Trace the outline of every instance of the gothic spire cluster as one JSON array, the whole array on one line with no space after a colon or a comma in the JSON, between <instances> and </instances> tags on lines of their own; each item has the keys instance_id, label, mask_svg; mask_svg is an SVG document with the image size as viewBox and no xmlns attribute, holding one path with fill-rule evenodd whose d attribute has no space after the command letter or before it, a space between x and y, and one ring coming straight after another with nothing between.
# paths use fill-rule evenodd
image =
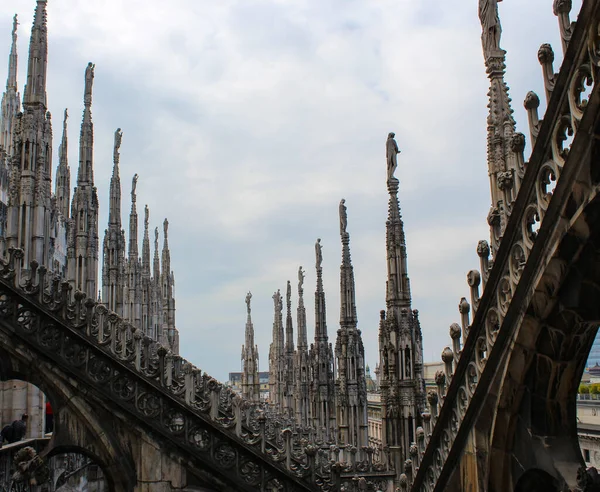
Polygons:
<instances>
[{"instance_id":1,"label":"gothic spire cluster","mask_svg":"<svg viewBox=\"0 0 600 492\"><path fill-rule=\"evenodd\" d=\"M2 96L0 119L0 254L5 255L10 247L23 249L23 268L27 271L32 261L67 280L72 289L83 292L88 297L96 299L100 288L98 276L99 260L99 200L94 180L94 128L92 118L92 100L95 65L89 62L84 71L83 110L79 141L79 154L76 184L71 198L71 178L68 160L68 112L64 110L61 140L58 149L58 161L54 194L51 189L53 140L51 115L48 110L46 90L48 45L46 0L37 0L29 47L26 83L21 104L17 81L17 16L14 17L6 89ZM171 270L167 233L168 223L165 218L162 263L158 255L158 233L155 242L154 270L150 272L150 251L147 206L145 212L143 258L138 257L138 224L135 189L137 174L133 183L129 233L129 248L127 252L121 217L121 188L119 164L122 133L119 128L115 133L112 176L110 181L109 218L103 244L101 299L111 310L124 317L143 332L177 353L179 343L175 320L174 276Z\"/></svg>"},{"instance_id":2,"label":"gothic spire cluster","mask_svg":"<svg viewBox=\"0 0 600 492\"><path fill-rule=\"evenodd\" d=\"M339 204L339 222L341 245L340 286L340 319L334 346L329 340L327 325L325 292L323 282L323 249L320 238L315 242L315 266L316 274L314 342L308 345L304 289L305 272L301 266L298 270L297 341L294 348L291 297L291 282L286 283L286 321L284 330L282 314L283 304L280 290L274 294L274 312L273 337L269 354L269 400L285 416L293 419L297 427L318 442L336 444L343 449L362 450L369 446L367 402L367 385L368 371L361 331L358 326L354 272L351 256L346 202L343 198ZM406 242L398 197L399 181L394 175L400 150L391 132L386 143L389 212L386 224L386 258L387 268L386 311L381 312L379 331L380 362L376 370L379 382L383 433L380 453L385 449L397 470L402 470L416 439L416 431L425 409L422 344L422 335L417 311L412 309L407 265ZM245 381L253 381L258 373L258 351L254 346L254 328L249 320L246 325L246 344L242 347L243 371L242 394L249 400L256 401ZM253 335L250 343L249 332Z\"/></svg>"}]
</instances>

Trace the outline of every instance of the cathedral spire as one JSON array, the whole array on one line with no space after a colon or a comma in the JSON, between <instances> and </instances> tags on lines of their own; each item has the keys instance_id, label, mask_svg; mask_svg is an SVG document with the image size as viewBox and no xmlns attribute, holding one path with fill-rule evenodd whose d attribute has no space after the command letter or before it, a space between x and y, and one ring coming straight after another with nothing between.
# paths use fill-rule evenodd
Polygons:
<instances>
[{"instance_id":1,"label":"cathedral spire","mask_svg":"<svg viewBox=\"0 0 600 492\"><path fill-rule=\"evenodd\" d=\"M344 198L339 203L340 232L342 247L342 261L340 269L340 288L341 292L340 315L340 328L337 332L335 351L338 371L336 385L336 401L338 436L340 442L353 445L360 450L367 445L367 409L364 349L361 333L357 328L357 321L355 297L355 284L349 244L350 237L347 231L347 211Z\"/></svg>"},{"instance_id":2,"label":"cathedral spire","mask_svg":"<svg viewBox=\"0 0 600 492\"><path fill-rule=\"evenodd\" d=\"M27 79L23 101L23 105L32 104L40 104L45 108L47 107L46 94L47 51L47 23L46 0L37 0L30 40Z\"/></svg>"},{"instance_id":3,"label":"cathedral spire","mask_svg":"<svg viewBox=\"0 0 600 492\"><path fill-rule=\"evenodd\" d=\"M13 152L13 147L14 129L16 118L20 110L20 97L17 87L17 28L18 24L16 13L13 19L12 42L9 58L8 77L7 76L6 90L2 96L0 111L0 149L3 148L7 155L11 156ZM4 179L0 186L7 187L7 184Z\"/></svg>"},{"instance_id":4,"label":"cathedral spire","mask_svg":"<svg viewBox=\"0 0 600 492\"><path fill-rule=\"evenodd\" d=\"M315 332L314 345L311 345L310 356L314 383L311 388L312 425L317 429L317 435L319 439L328 440L334 438L335 430L335 384L333 352L332 346L328 341L326 318L325 296L323 288L322 273L322 248L319 237L315 244L317 287L315 294Z\"/></svg>"},{"instance_id":5,"label":"cathedral spire","mask_svg":"<svg viewBox=\"0 0 600 492\"><path fill-rule=\"evenodd\" d=\"M342 263L340 269L340 283L341 293L340 316L340 325L343 330L356 330L357 324L357 319L355 297L355 284L349 244L350 239L349 234L346 230L347 226L347 211L344 198L339 203L340 229L340 233L342 244Z\"/></svg>"},{"instance_id":6,"label":"cathedral spire","mask_svg":"<svg viewBox=\"0 0 600 492\"><path fill-rule=\"evenodd\" d=\"M77 180L78 186L87 185L94 186L93 165L93 127L91 111L92 97L92 90L95 65L89 62L85 71L84 100L84 108L80 134L79 165Z\"/></svg>"},{"instance_id":7,"label":"cathedral spire","mask_svg":"<svg viewBox=\"0 0 600 492\"><path fill-rule=\"evenodd\" d=\"M159 230L156 226L155 231L154 246L153 271L153 277L157 283L159 282L160 274L160 270L159 247Z\"/></svg>"},{"instance_id":8,"label":"cathedral spire","mask_svg":"<svg viewBox=\"0 0 600 492\"><path fill-rule=\"evenodd\" d=\"M165 218L163 223L164 237L163 247L162 254L162 267L164 275L170 275L170 252L168 242L168 226L169 224L167 218Z\"/></svg>"},{"instance_id":9,"label":"cathedral spire","mask_svg":"<svg viewBox=\"0 0 600 492\"><path fill-rule=\"evenodd\" d=\"M482 28L482 44L487 74L490 81L487 127L487 154L488 172L490 180L491 204L488 221L490 227L492 256L494 256L503 234L510 212L512 203L516 197L518 184L522 176L519 168L517 154L523 152L520 145L512 145L516 127L507 86L504 79L506 51L500 48L501 28L497 0L479 0L479 16ZM524 147L524 136L522 144Z\"/></svg>"},{"instance_id":10,"label":"cathedral spire","mask_svg":"<svg viewBox=\"0 0 600 492\"><path fill-rule=\"evenodd\" d=\"M13 18L12 41L10 53L9 58L9 65L7 81L6 88L8 92L11 89L17 90L17 62L18 58L17 53L17 28L18 24L17 15L16 13Z\"/></svg>"},{"instance_id":11,"label":"cathedral spire","mask_svg":"<svg viewBox=\"0 0 600 492\"><path fill-rule=\"evenodd\" d=\"M149 210L148 205L145 205L144 212L144 232L142 248L142 272L145 277L148 278L150 277L150 253L149 230Z\"/></svg>"},{"instance_id":12,"label":"cathedral spire","mask_svg":"<svg viewBox=\"0 0 600 492\"><path fill-rule=\"evenodd\" d=\"M394 307L403 308L410 308L411 304L410 283L407 271L407 261L405 235L403 222L401 216L398 195L399 181L393 177L388 180L388 190L390 195L389 204L388 219L386 223L386 242L388 275L387 286L386 303L389 310Z\"/></svg>"},{"instance_id":13,"label":"cathedral spire","mask_svg":"<svg viewBox=\"0 0 600 492\"><path fill-rule=\"evenodd\" d=\"M286 308L287 306L286 315L286 352L289 354L293 354L294 350L293 330L293 326L291 310L291 284L289 280L287 281L286 296Z\"/></svg>"},{"instance_id":14,"label":"cathedral spire","mask_svg":"<svg viewBox=\"0 0 600 492\"><path fill-rule=\"evenodd\" d=\"M259 402L260 397L260 385L258 371L258 366L259 358L258 349L254 341L254 330L251 318L251 301L252 295L249 291L246 296L247 314L247 320L245 328L245 344L242 348L242 363L243 367L242 378L242 395L246 400Z\"/></svg>"},{"instance_id":15,"label":"cathedral spire","mask_svg":"<svg viewBox=\"0 0 600 492\"><path fill-rule=\"evenodd\" d=\"M321 240L319 237L315 244L316 263L317 283L317 288L315 294L315 342L328 340L326 321L326 317L325 294L323 289L322 272L322 249Z\"/></svg>"},{"instance_id":16,"label":"cathedral spire","mask_svg":"<svg viewBox=\"0 0 600 492\"><path fill-rule=\"evenodd\" d=\"M57 168L57 173L55 189L55 194L57 198L57 206L58 210L64 218L69 218L70 196L70 169L68 163L67 123L68 112L65 108L64 113L62 139L59 148L59 164Z\"/></svg>"},{"instance_id":17,"label":"cathedral spire","mask_svg":"<svg viewBox=\"0 0 600 492\"><path fill-rule=\"evenodd\" d=\"M282 309L283 307L280 290L277 290L272 297L274 302L274 317L272 337L272 341L269 352L269 381L271 400L275 405L279 405L282 409L284 402L285 363L284 331L282 317Z\"/></svg>"},{"instance_id":18,"label":"cathedral spire","mask_svg":"<svg viewBox=\"0 0 600 492\"><path fill-rule=\"evenodd\" d=\"M138 178L137 172L132 178L131 201L130 223L129 230L129 249L128 253L130 262L134 262L138 260L138 218L136 206L136 189Z\"/></svg>"},{"instance_id":19,"label":"cathedral spire","mask_svg":"<svg viewBox=\"0 0 600 492\"><path fill-rule=\"evenodd\" d=\"M297 346L298 350L307 350L308 346L306 320L306 310L304 305L303 292L304 294L303 286L305 275L301 265L298 270L298 296L297 319L297 327L298 331L297 340Z\"/></svg>"},{"instance_id":20,"label":"cathedral spire","mask_svg":"<svg viewBox=\"0 0 600 492\"><path fill-rule=\"evenodd\" d=\"M114 225L119 229L121 229L121 188L119 170L120 153L119 152L123 133L120 128L117 128L114 135L113 162L113 169L110 184L109 221L109 225Z\"/></svg>"}]
</instances>

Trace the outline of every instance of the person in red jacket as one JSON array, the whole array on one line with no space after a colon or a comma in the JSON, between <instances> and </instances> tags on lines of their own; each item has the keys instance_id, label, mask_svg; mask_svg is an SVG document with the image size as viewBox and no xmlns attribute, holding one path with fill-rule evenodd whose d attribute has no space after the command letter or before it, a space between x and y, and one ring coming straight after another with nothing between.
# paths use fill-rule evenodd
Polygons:
<instances>
[{"instance_id":1,"label":"person in red jacket","mask_svg":"<svg viewBox=\"0 0 600 492\"><path fill-rule=\"evenodd\" d=\"M53 412L52 407L49 401L47 401L45 409L45 417L46 415L45 423L45 433L49 433L53 432Z\"/></svg>"}]
</instances>

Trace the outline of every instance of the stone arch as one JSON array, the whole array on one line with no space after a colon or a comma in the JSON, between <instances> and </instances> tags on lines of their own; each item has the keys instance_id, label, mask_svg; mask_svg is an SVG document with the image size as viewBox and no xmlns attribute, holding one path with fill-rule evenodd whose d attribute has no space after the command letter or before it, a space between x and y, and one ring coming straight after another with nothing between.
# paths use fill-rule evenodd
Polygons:
<instances>
[{"instance_id":1,"label":"stone arch","mask_svg":"<svg viewBox=\"0 0 600 492\"><path fill-rule=\"evenodd\" d=\"M0 332L0 380L18 379L32 384L40 389L49 399L53 407L54 417L54 430L47 448L40 455L44 457L55 454L54 449L63 450L73 450L89 456L101 467L111 491L132 491L136 483L136 468L130 448L126 446L128 431L106 406L100 401L95 401L92 393L87 394L75 381L44 359L31 352L25 347ZM110 427L105 424L110 421L115 423Z\"/></svg>"},{"instance_id":2,"label":"stone arch","mask_svg":"<svg viewBox=\"0 0 600 492\"><path fill-rule=\"evenodd\" d=\"M49 465L54 461L53 465L57 465L55 460L59 460L66 455L72 457L72 455L80 455L89 459L92 463L100 468L102 473L102 482L113 490L115 490L115 485L113 480L112 484L107 477L107 473L105 468L101 462L100 458L89 452L89 450L76 446L55 446L41 454L45 457ZM55 473L53 476L54 484L56 487L56 480L65 479L65 473L69 471L68 467L64 472L63 475Z\"/></svg>"},{"instance_id":3,"label":"stone arch","mask_svg":"<svg viewBox=\"0 0 600 492\"><path fill-rule=\"evenodd\" d=\"M496 377L488 398L495 411L486 413L491 429L487 465L490 490L518 490L515 485L538 472L551 476L560 487L576 485L578 469L584 464L579 446L576 417L576 393L600 320L600 201L597 197L571 217L571 228L558 244L550 245L546 253L550 257L512 341L505 360Z\"/></svg>"}]
</instances>

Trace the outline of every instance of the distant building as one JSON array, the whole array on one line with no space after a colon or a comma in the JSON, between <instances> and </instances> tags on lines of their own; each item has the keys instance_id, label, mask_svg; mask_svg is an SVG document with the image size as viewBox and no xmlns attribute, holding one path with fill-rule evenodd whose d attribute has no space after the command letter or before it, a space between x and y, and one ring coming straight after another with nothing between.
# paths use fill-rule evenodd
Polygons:
<instances>
[{"instance_id":1,"label":"distant building","mask_svg":"<svg viewBox=\"0 0 600 492\"><path fill-rule=\"evenodd\" d=\"M269 400L269 371L263 371L258 373L259 374L260 394L260 400L265 401ZM242 390L242 372L230 372L228 381L227 385L236 392L241 394Z\"/></svg>"}]
</instances>

